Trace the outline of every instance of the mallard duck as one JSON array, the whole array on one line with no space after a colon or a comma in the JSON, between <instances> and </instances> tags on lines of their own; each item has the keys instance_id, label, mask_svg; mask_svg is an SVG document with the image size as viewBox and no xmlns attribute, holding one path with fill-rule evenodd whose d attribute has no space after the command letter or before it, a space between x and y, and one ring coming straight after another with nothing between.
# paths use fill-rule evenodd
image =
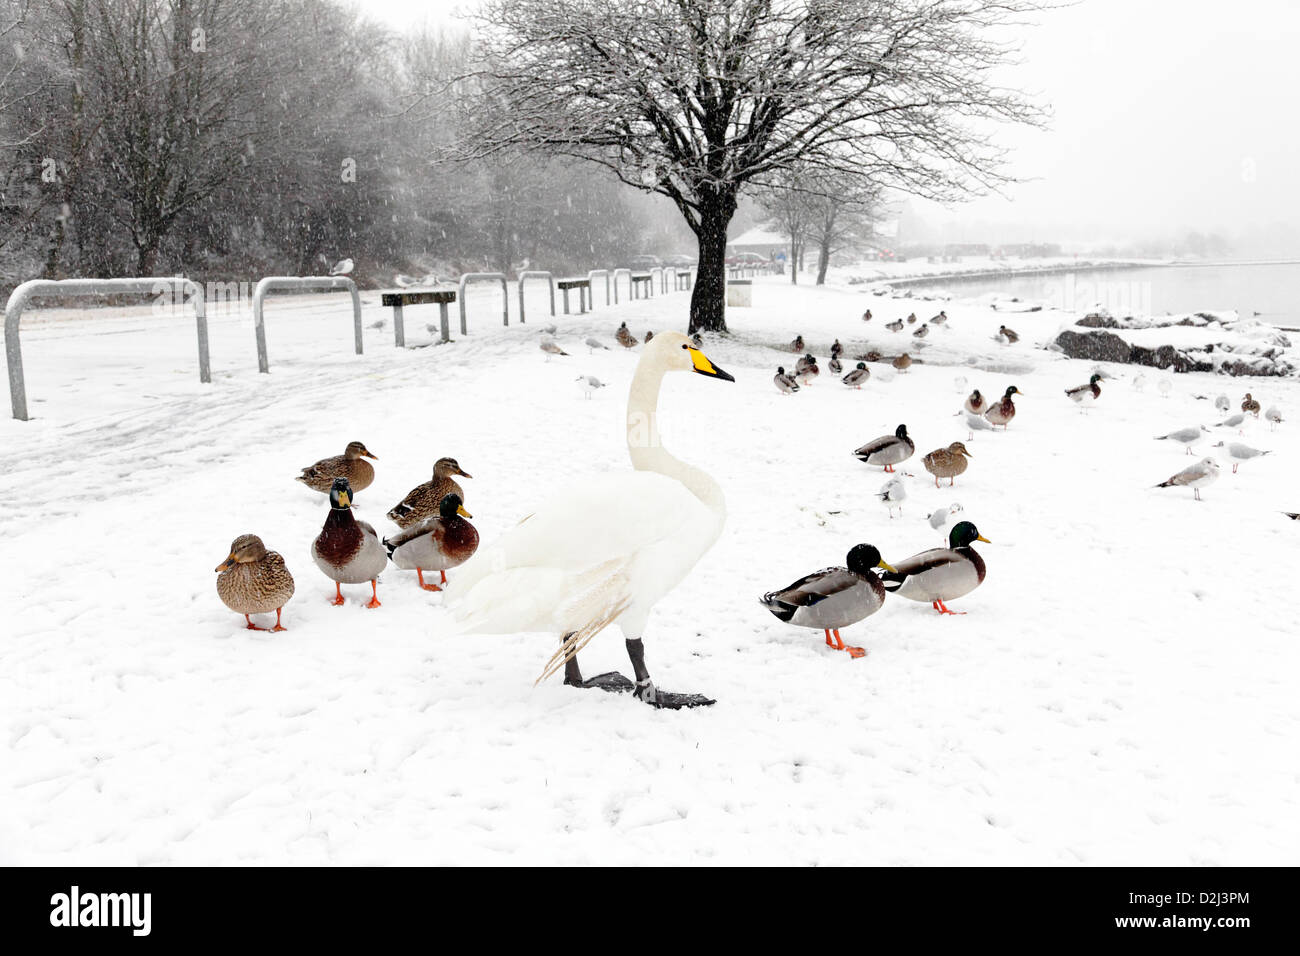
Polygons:
<instances>
[{"instance_id":1,"label":"mallard duck","mask_svg":"<svg viewBox=\"0 0 1300 956\"><path fill-rule=\"evenodd\" d=\"M1092 374L1090 378L1089 383L1066 389L1065 394L1074 402L1084 407L1090 405L1100 397L1101 391L1099 383L1102 379L1101 374Z\"/></svg>"},{"instance_id":2,"label":"mallard duck","mask_svg":"<svg viewBox=\"0 0 1300 956\"><path fill-rule=\"evenodd\" d=\"M915 324L918 320L916 315L914 312L907 315L906 322L909 324Z\"/></svg>"},{"instance_id":3,"label":"mallard duck","mask_svg":"<svg viewBox=\"0 0 1300 956\"><path fill-rule=\"evenodd\" d=\"M805 351L805 344L801 334L800 334L788 345L788 350L795 353L800 353Z\"/></svg>"},{"instance_id":4,"label":"mallard duck","mask_svg":"<svg viewBox=\"0 0 1300 956\"><path fill-rule=\"evenodd\" d=\"M646 668L642 639L650 611L680 583L719 537L726 517L725 497L719 485L701 469L683 463L667 451L656 428L658 401L663 378L668 372L692 372L725 382L734 378L716 366L679 331L658 333L641 355L630 387L627 408L627 444L633 470L604 473L568 483L565 491L463 565L453 585L454 613L464 633L552 632L561 635L560 647L547 663L540 680L563 668L567 685L631 692L637 699L660 708L694 707L715 702L700 695L668 694L656 688ZM636 684L621 675L607 674L583 681L576 655L587 642L611 623L622 629Z\"/></svg>"},{"instance_id":5,"label":"mallard duck","mask_svg":"<svg viewBox=\"0 0 1300 956\"><path fill-rule=\"evenodd\" d=\"M870 375L870 371L863 362L858 362L855 368L849 371L842 379L843 384L850 387L860 389L863 383L869 379Z\"/></svg>"},{"instance_id":6,"label":"mallard duck","mask_svg":"<svg viewBox=\"0 0 1300 956\"><path fill-rule=\"evenodd\" d=\"M828 370L830 374L837 376L842 375L843 371L842 364L839 359L832 357L828 363Z\"/></svg>"},{"instance_id":7,"label":"mallard duck","mask_svg":"<svg viewBox=\"0 0 1300 956\"><path fill-rule=\"evenodd\" d=\"M1201 441L1203 434L1208 433L1208 429L1203 426L1193 426L1184 428L1159 436L1154 436L1155 440L1171 440L1184 445L1187 455L1193 455L1192 446Z\"/></svg>"},{"instance_id":8,"label":"mallard duck","mask_svg":"<svg viewBox=\"0 0 1300 956\"><path fill-rule=\"evenodd\" d=\"M323 459L302 470L302 474L294 479L303 483L313 490L330 495L334 479L338 477L346 478L355 493L363 490L370 486L374 479L374 468L364 458L378 460L361 441L352 441L347 445L344 454Z\"/></svg>"},{"instance_id":9,"label":"mallard duck","mask_svg":"<svg viewBox=\"0 0 1300 956\"><path fill-rule=\"evenodd\" d=\"M887 508L890 518L894 518L894 511L897 510L900 518L902 514L902 504L907 496L905 484L901 477L896 476L888 480L881 488L877 496Z\"/></svg>"},{"instance_id":10,"label":"mallard duck","mask_svg":"<svg viewBox=\"0 0 1300 956\"><path fill-rule=\"evenodd\" d=\"M336 598L331 602L337 606L345 603L340 589L342 583L356 584L368 581L372 584L372 600L365 605L370 609L381 606L377 596L377 578L387 565L386 552L375 530L369 523L356 520L351 511L351 491L347 478L340 477L333 480L330 496L331 509L320 533L312 545L312 557L319 568L332 580L336 581Z\"/></svg>"},{"instance_id":11,"label":"mallard duck","mask_svg":"<svg viewBox=\"0 0 1300 956\"><path fill-rule=\"evenodd\" d=\"M805 354L796 361L795 372L795 376L802 376L806 368L816 363L815 357L810 354Z\"/></svg>"},{"instance_id":12,"label":"mallard duck","mask_svg":"<svg viewBox=\"0 0 1300 956\"><path fill-rule=\"evenodd\" d=\"M892 364L895 369L901 372L906 371L911 367L913 361L908 353L903 353L892 360Z\"/></svg>"},{"instance_id":13,"label":"mallard duck","mask_svg":"<svg viewBox=\"0 0 1300 956\"><path fill-rule=\"evenodd\" d=\"M974 389L967 398L963 406L966 412L975 415L982 415L988 410L988 400L978 389Z\"/></svg>"},{"instance_id":14,"label":"mallard duck","mask_svg":"<svg viewBox=\"0 0 1300 956\"><path fill-rule=\"evenodd\" d=\"M1245 398L1241 404L1241 408L1242 412L1251 414L1258 418L1260 413L1261 407L1259 402L1253 399L1251 393L1246 393Z\"/></svg>"},{"instance_id":15,"label":"mallard duck","mask_svg":"<svg viewBox=\"0 0 1300 956\"><path fill-rule=\"evenodd\" d=\"M644 343L649 343L653 339L654 335L653 331L648 330L644 338Z\"/></svg>"},{"instance_id":16,"label":"mallard duck","mask_svg":"<svg viewBox=\"0 0 1300 956\"><path fill-rule=\"evenodd\" d=\"M1175 486L1184 486L1193 488L1195 500L1201 500L1200 489L1212 483L1218 479L1220 472L1220 467L1216 459L1212 457L1206 457L1169 478L1155 487L1160 488Z\"/></svg>"},{"instance_id":17,"label":"mallard duck","mask_svg":"<svg viewBox=\"0 0 1300 956\"><path fill-rule=\"evenodd\" d=\"M470 474L462 470L455 458L443 456L434 463L432 479L415 487L396 505L387 513L387 517L401 528L406 528L438 514L441 502L448 495L454 494L464 501L465 493L452 476L472 478Z\"/></svg>"},{"instance_id":18,"label":"mallard duck","mask_svg":"<svg viewBox=\"0 0 1300 956\"><path fill-rule=\"evenodd\" d=\"M457 567L473 556L479 545L479 533L467 519L473 516L464 509L461 498L452 492L441 500L438 514L385 539L383 543L393 564L401 570L417 570L418 583L424 590L441 591L441 586L423 582L423 570L440 571L442 583L447 583L446 570Z\"/></svg>"},{"instance_id":19,"label":"mallard duck","mask_svg":"<svg viewBox=\"0 0 1300 956\"><path fill-rule=\"evenodd\" d=\"M786 374L784 367L778 367L776 374L773 379L775 385L782 394L792 394L798 391L800 387L793 377Z\"/></svg>"},{"instance_id":20,"label":"mallard duck","mask_svg":"<svg viewBox=\"0 0 1300 956\"><path fill-rule=\"evenodd\" d=\"M929 602L935 610L943 614L966 613L950 611L945 602L961 597L978 587L985 580L986 568L983 558L970 546L976 541L990 543L970 521L960 521L949 532L948 547L924 551L897 563L894 570L882 575L885 589L917 602Z\"/></svg>"},{"instance_id":21,"label":"mallard duck","mask_svg":"<svg viewBox=\"0 0 1300 956\"><path fill-rule=\"evenodd\" d=\"M1014 331L1003 325L999 328L999 337L1007 344L1016 344L1019 340L1019 335Z\"/></svg>"},{"instance_id":22,"label":"mallard duck","mask_svg":"<svg viewBox=\"0 0 1300 956\"><path fill-rule=\"evenodd\" d=\"M865 322L869 322L873 318L872 313L870 309L863 312L862 319Z\"/></svg>"},{"instance_id":23,"label":"mallard duck","mask_svg":"<svg viewBox=\"0 0 1300 956\"><path fill-rule=\"evenodd\" d=\"M837 338L835 339L830 350L830 354L832 358L839 358L843 351L843 347Z\"/></svg>"},{"instance_id":24,"label":"mallard duck","mask_svg":"<svg viewBox=\"0 0 1300 956\"><path fill-rule=\"evenodd\" d=\"M1000 401L990 404L985 413L985 417L992 425L1001 425L1004 429L1016 415L1016 409L1012 399L1013 395L1023 394L1014 386L1010 386Z\"/></svg>"},{"instance_id":25,"label":"mallard duck","mask_svg":"<svg viewBox=\"0 0 1300 956\"><path fill-rule=\"evenodd\" d=\"M912 334L914 338L923 338L927 336L929 331L928 323L920 325Z\"/></svg>"},{"instance_id":26,"label":"mallard duck","mask_svg":"<svg viewBox=\"0 0 1300 956\"><path fill-rule=\"evenodd\" d=\"M804 386L810 385L815 378L821 373L817 364L816 359L812 356L808 354L803 362L803 367L798 371L798 375L802 378Z\"/></svg>"},{"instance_id":27,"label":"mallard duck","mask_svg":"<svg viewBox=\"0 0 1300 956\"><path fill-rule=\"evenodd\" d=\"M938 314L932 317L929 321L930 324L935 325L943 325L947 323L948 319L946 315L946 311L941 310Z\"/></svg>"},{"instance_id":28,"label":"mallard duck","mask_svg":"<svg viewBox=\"0 0 1300 956\"><path fill-rule=\"evenodd\" d=\"M905 324L901 318L892 322L886 324L886 328L893 332L898 332L902 330Z\"/></svg>"},{"instance_id":29,"label":"mallard duck","mask_svg":"<svg viewBox=\"0 0 1300 956\"><path fill-rule=\"evenodd\" d=\"M844 645L838 630L861 621L878 611L885 601L886 589L872 569L879 568L889 571L895 570L882 559L878 549L868 544L858 544L849 551L846 560L847 567L832 567L805 576L785 588L763 595L760 602L780 620L797 626L824 630L827 646L835 650L845 650L855 659L866 654L863 648Z\"/></svg>"},{"instance_id":30,"label":"mallard duck","mask_svg":"<svg viewBox=\"0 0 1300 956\"><path fill-rule=\"evenodd\" d=\"M865 463L872 465L882 465L886 472L894 472L893 466L911 457L915 450L915 444L908 435L906 424L900 424L893 435L882 436L866 443L852 453Z\"/></svg>"},{"instance_id":31,"label":"mallard duck","mask_svg":"<svg viewBox=\"0 0 1300 956\"><path fill-rule=\"evenodd\" d=\"M625 321L620 324L615 334L616 341L626 348L633 348L638 343L636 338L629 330Z\"/></svg>"},{"instance_id":32,"label":"mallard duck","mask_svg":"<svg viewBox=\"0 0 1300 956\"><path fill-rule=\"evenodd\" d=\"M231 543L228 557L213 570L219 572L216 584L217 593L225 605L232 610L245 616L248 629L278 631L287 630L281 624L281 610L294 594L294 581L280 553L267 550L259 536L245 533ZM268 613L273 610L278 614L274 628L263 628L252 623L250 615Z\"/></svg>"},{"instance_id":33,"label":"mallard duck","mask_svg":"<svg viewBox=\"0 0 1300 956\"><path fill-rule=\"evenodd\" d=\"M925 455L923 459L924 466L934 477L936 488L940 487L939 482L940 477L948 477L952 487L956 476L964 473L968 466L967 458L970 454L962 442L957 441L944 448L937 449Z\"/></svg>"},{"instance_id":34,"label":"mallard duck","mask_svg":"<svg viewBox=\"0 0 1300 956\"><path fill-rule=\"evenodd\" d=\"M1243 443L1236 442L1226 443L1221 441L1212 446L1218 448L1224 448L1228 456L1232 461L1232 473L1237 473L1239 464L1270 453L1270 451L1257 449Z\"/></svg>"}]
</instances>

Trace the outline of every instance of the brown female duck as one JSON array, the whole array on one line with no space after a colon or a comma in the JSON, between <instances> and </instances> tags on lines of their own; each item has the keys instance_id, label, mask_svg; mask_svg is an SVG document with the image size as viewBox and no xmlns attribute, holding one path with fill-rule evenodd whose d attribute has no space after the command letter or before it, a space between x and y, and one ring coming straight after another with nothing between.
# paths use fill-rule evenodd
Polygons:
<instances>
[{"instance_id":1,"label":"brown female duck","mask_svg":"<svg viewBox=\"0 0 1300 956\"><path fill-rule=\"evenodd\" d=\"M248 629L278 631L287 630L281 624L281 610L295 592L294 581L281 554L267 550L259 536L245 533L233 540L228 558L213 570L220 572L216 584L217 592L223 603L232 610L245 616ZM250 614L268 613L273 610L278 614L274 628L259 627L251 622Z\"/></svg>"},{"instance_id":2,"label":"brown female duck","mask_svg":"<svg viewBox=\"0 0 1300 956\"><path fill-rule=\"evenodd\" d=\"M434 464L432 479L411 490L404 498L387 513L387 517L401 528L406 528L437 515L442 501L447 495L455 494L463 503L466 494L452 476L473 477L461 469L456 459L449 457L442 457Z\"/></svg>"},{"instance_id":3,"label":"brown female duck","mask_svg":"<svg viewBox=\"0 0 1300 956\"><path fill-rule=\"evenodd\" d=\"M961 441L951 443L947 448L937 449L925 455L923 459L924 468L934 476L936 487L939 487L939 478L948 477L952 487L956 476L964 473L968 466L967 458L970 454Z\"/></svg>"},{"instance_id":4,"label":"brown female duck","mask_svg":"<svg viewBox=\"0 0 1300 956\"><path fill-rule=\"evenodd\" d=\"M377 459L361 441L352 441L347 445L344 454L323 459L304 469L296 479L316 491L330 495L335 477L346 478L353 493L361 491L370 486L374 479L374 468L364 458Z\"/></svg>"}]
</instances>

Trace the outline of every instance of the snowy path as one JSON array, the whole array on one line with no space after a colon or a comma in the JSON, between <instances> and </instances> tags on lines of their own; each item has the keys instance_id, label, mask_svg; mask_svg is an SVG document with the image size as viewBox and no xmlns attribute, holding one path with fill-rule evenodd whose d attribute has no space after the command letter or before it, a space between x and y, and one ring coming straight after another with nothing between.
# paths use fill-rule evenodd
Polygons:
<instances>
[{"instance_id":1,"label":"snowy path","mask_svg":"<svg viewBox=\"0 0 1300 956\"><path fill-rule=\"evenodd\" d=\"M299 468L360 438L378 455L376 484L358 496L359 514L387 531L384 512L448 453L472 474L466 504L489 541L573 475L626 466L621 413L636 356L620 350L588 355L584 337L684 325L684 293L555 320L570 358L547 361L537 348L540 301L528 326L501 328L488 297L471 317L471 335L448 346L396 352L374 293L366 297L366 355L353 356L345 298L279 298L267 307L272 374L258 376L247 318L213 319L213 386L196 382L192 324L156 322L122 309L86 322L61 313L23 327L33 422L0 424L0 455L10 499L0 513L0 597L8 619L0 645L0 862L79 863L777 863L1288 864L1300 850L1296 625L1289 605L1299 528L1277 512L1300 509L1296 428L1253 425L1241 440L1275 451L1203 492L1150 487L1194 460L1152 435L1220 418L1204 395L1253 393L1295 418L1300 383L1176 375L1165 399L1151 370L1140 393L1120 368L1093 412L1081 416L1060 391L1086 380L1090 367L1039 349L1065 319L950 305L951 330L934 329L913 370L851 392L827 376L790 399L770 385L781 345L801 332L823 363L835 335L850 349L911 347L882 324L913 309L924 318L940 306L837 289L793 291L776 278L757 282L755 310L732 310L733 338L704 349L737 383L678 375L665 382L661 427L669 449L715 475L731 511L721 542L650 620L647 661L660 687L716 695L713 709L667 714L599 693L531 683L553 646L542 635L444 639L441 599L391 567L380 582L381 610L365 610L357 586L340 609L307 552L325 514L324 500L291 481ZM857 662L769 616L756 597L871 541L891 560L940 543L922 516L956 499L987 537L988 580L947 619L899 597L844 637L870 651ZM249 632L215 597L213 568L245 530L284 554L299 583L280 635ZM1008 434L976 434L970 468L954 490L935 490L920 454L965 436L955 375L993 396L1014 383L1026 394ZM885 478L848 452L905 421L918 442L903 518L891 521L873 495ZM583 670L629 669L613 630L584 652ZM610 385L585 401L573 379L594 373ZM1007 320L1025 339L1009 349L989 338Z\"/></svg>"}]
</instances>

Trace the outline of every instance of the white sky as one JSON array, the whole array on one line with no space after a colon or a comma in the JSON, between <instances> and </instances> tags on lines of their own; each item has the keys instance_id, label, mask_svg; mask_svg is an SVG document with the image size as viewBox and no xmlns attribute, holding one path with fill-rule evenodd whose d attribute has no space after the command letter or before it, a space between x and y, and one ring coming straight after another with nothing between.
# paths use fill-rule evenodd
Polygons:
<instances>
[{"instance_id":1,"label":"white sky","mask_svg":"<svg viewBox=\"0 0 1300 956\"><path fill-rule=\"evenodd\" d=\"M1006 129L1006 144L1013 149L1012 172L1026 181L1007 190L1008 198L986 197L948 210L922 203L918 209L927 220L978 231L1013 231L1021 238L1083 237L1108 238L1167 234L1189 228L1239 233L1268 222L1300 223L1300 0L1082 0L1073 6L1044 13L1025 37L1021 66L1009 74L1053 109L1050 130ZM427 19L446 20L467 0L358 0L362 11L397 28Z\"/></svg>"}]
</instances>

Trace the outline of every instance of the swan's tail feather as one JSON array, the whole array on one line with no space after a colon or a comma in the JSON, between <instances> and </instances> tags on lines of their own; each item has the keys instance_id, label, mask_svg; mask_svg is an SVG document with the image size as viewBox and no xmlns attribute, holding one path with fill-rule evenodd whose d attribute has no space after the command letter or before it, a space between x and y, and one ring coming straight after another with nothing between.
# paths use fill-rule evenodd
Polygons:
<instances>
[{"instance_id":1,"label":"swan's tail feather","mask_svg":"<svg viewBox=\"0 0 1300 956\"><path fill-rule=\"evenodd\" d=\"M535 684L539 683L553 674L576 655L592 638L620 616L631 605L630 582L626 573L626 560L615 559L592 568L567 583L565 598L556 609L555 619L564 634L571 635L548 660Z\"/></svg>"}]
</instances>

